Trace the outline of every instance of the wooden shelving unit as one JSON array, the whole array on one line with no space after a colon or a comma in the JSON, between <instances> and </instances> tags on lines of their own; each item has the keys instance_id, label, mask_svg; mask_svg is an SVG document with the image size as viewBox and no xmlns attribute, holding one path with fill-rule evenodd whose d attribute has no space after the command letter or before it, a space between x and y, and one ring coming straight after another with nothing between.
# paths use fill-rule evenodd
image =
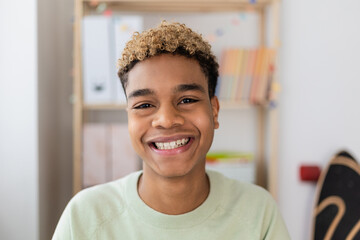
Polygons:
<instances>
[{"instance_id":1,"label":"wooden shelving unit","mask_svg":"<svg viewBox=\"0 0 360 240\"><path fill-rule=\"evenodd\" d=\"M271 47L277 50L279 46L279 14L280 0L172 0L107 0L103 1L81 0L75 0L74 46L74 74L73 139L74 146L73 151L73 190L74 194L82 189L82 132L84 121L84 114L89 111L125 110L126 106L122 105L109 104L103 105L85 105L83 101L82 78L82 44L81 33L82 27L81 23L83 16L95 13L95 9L98 4L106 4L108 9L113 11L146 12L196 12L253 11L259 14L260 19L258 29L260 37L260 46L265 46L266 21L270 21L272 32ZM256 173L257 173L256 180L257 184L266 187L276 199L277 193L277 151L278 147L277 134L278 129L277 124L277 107L244 105L234 102L221 102L221 108L241 110L251 108L257 108L257 128ZM266 7L271 7L272 16L271 20L267 20L265 16ZM266 138L266 115L268 112L269 130L270 136ZM265 161L266 153L265 146L267 138L270 151L268 155L269 160ZM276 73L279 69L276 63L275 77L274 82L276 82Z\"/></svg>"}]
</instances>

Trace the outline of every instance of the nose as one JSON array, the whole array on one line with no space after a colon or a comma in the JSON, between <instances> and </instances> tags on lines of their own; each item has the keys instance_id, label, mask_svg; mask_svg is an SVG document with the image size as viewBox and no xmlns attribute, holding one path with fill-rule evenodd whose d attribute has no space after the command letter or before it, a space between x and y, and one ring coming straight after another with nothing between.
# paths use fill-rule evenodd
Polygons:
<instances>
[{"instance_id":1,"label":"nose","mask_svg":"<svg viewBox=\"0 0 360 240\"><path fill-rule=\"evenodd\" d=\"M167 104L169 105L164 105L159 108L156 113L153 119L152 123L152 127L157 128L162 128L167 129L183 125L185 120L183 116L181 114L176 108L176 107L171 104Z\"/></svg>"}]
</instances>

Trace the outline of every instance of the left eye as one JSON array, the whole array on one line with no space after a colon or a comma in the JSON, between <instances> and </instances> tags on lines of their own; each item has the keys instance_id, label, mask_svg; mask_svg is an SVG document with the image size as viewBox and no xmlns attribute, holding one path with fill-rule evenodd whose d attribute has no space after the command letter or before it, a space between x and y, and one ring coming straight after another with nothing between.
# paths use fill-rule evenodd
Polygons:
<instances>
[{"instance_id":1,"label":"left eye","mask_svg":"<svg viewBox=\"0 0 360 240\"><path fill-rule=\"evenodd\" d=\"M181 99L180 104L185 104L194 103L198 101L199 100L188 98L186 98L182 100Z\"/></svg>"}]
</instances>

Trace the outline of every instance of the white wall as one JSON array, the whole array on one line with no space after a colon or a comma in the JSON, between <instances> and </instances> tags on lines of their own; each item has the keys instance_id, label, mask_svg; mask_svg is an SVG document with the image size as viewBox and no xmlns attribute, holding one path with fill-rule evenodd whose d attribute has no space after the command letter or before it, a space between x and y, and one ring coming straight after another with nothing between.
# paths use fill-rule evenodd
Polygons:
<instances>
[{"instance_id":1,"label":"white wall","mask_svg":"<svg viewBox=\"0 0 360 240\"><path fill-rule=\"evenodd\" d=\"M38 239L38 167L37 104L37 33L36 0L28 0L10 1L0 0L0 7L0 190L1 194L0 201L0 239L12 240L19 239L26 239L33 240Z\"/></svg>"},{"instance_id":2,"label":"white wall","mask_svg":"<svg viewBox=\"0 0 360 240\"><path fill-rule=\"evenodd\" d=\"M360 44L360 0L321 0L317 1L303 0L288 0L282 2L282 41L280 78L282 85L280 112L280 158L279 195L280 207L289 228L292 239L297 240L309 239L311 226L311 217L314 200L315 185L310 183L299 182L298 169L302 163L314 163L324 167L330 159L332 155L342 148L349 149L360 160L359 136L360 132L360 109L358 105L360 101L360 70L359 66Z\"/></svg>"}]
</instances>

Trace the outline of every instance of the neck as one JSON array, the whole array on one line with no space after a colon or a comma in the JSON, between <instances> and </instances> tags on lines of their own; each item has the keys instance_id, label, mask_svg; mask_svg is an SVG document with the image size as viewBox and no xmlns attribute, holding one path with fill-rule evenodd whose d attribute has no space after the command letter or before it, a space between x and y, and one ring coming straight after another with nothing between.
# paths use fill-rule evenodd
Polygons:
<instances>
[{"instance_id":1,"label":"neck","mask_svg":"<svg viewBox=\"0 0 360 240\"><path fill-rule=\"evenodd\" d=\"M206 199L209 193L210 187L208 178L204 170L202 174L196 174L196 176L192 176L169 178L158 176L154 176L146 171L144 170L143 174L140 178L138 184L138 192L142 200L151 208L159 212L170 215L177 215L189 212L200 206Z\"/></svg>"}]
</instances>

